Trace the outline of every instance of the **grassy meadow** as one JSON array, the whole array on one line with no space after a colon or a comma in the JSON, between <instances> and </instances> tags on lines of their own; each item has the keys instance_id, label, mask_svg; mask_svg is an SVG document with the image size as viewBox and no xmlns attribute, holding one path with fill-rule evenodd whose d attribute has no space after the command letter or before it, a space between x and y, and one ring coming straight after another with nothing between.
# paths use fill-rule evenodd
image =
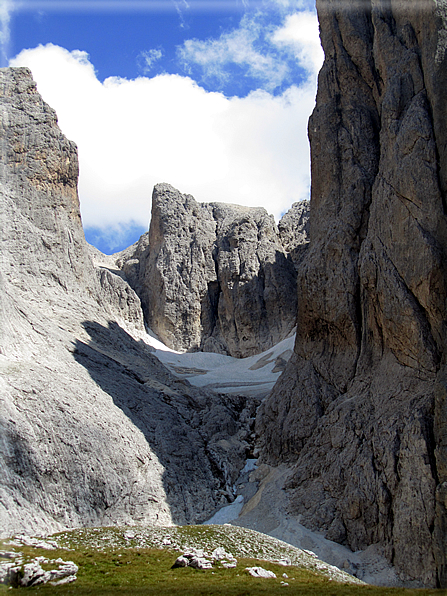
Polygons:
<instances>
[{"instance_id":1,"label":"grassy meadow","mask_svg":"<svg viewBox=\"0 0 447 596\"><path fill-rule=\"evenodd\" d=\"M198 570L190 567L182 568L172 568L178 555L182 540L199 548L221 545L225 532L209 526L205 527L187 527L175 529L173 540L175 547L155 548L147 545L161 540L162 532L155 541L152 536L144 541L138 533L131 532L128 539L122 529L100 529L80 530L52 536L60 548L49 551L25 545L18 546L5 540L0 546L2 550L21 552L25 561L44 556L53 561L59 557L65 561L73 561L79 568L76 581L67 585L52 586L48 584L25 588L16 588L21 592L64 596L70 594L76 596L92 595L101 596L113 595L130 596L166 596L170 595L193 596L211 595L222 596L245 596L286 594L305 596L413 596L446 595L445 591L429 589L417 590L382 588L358 584L349 584L341 582L315 568L309 568L308 562L286 566L270 561L237 556L237 568L229 569L217 564L212 569ZM278 579L261 579L250 576L245 567L260 566L275 573ZM238 534L232 537L234 550L238 555L244 548L242 539L237 547L234 543ZM0 594L17 591L0 584ZM42 564L43 569L56 568L54 563ZM280 551L278 559L285 554ZM250 540L256 536L252 532ZM213 543L213 537L219 540Z\"/></svg>"}]
</instances>

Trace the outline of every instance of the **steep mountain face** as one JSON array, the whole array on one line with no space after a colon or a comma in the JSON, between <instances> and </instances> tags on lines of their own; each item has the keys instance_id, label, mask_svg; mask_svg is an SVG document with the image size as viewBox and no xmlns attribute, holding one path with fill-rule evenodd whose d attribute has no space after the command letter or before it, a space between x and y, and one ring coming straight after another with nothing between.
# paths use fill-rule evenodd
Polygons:
<instances>
[{"instance_id":1,"label":"steep mountain face","mask_svg":"<svg viewBox=\"0 0 447 596\"><path fill-rule=\"evenodd\" d=\"M231 497L229 491L245 461L256 402L247 398L221 396L191 387L188 382L174 378L152 354L147 344L140 301L127 282L105 267L94 269L81 226L77 188L78 164L76 147L61 134L54 111L41 100L28 69L0 69L1 132L0 211L1 230L0 299L0 454L2 474L0 480L0 527L2 533L55 531L65 527L144 523L186 523L204 520Z\"/></svg>"},{"instance_id":2,"label":"steep mountain face","mask_svg":"<svg viewBox=\"0 0 447 596\"><path fill-rule=\"evenodd\" d=\"M278 224L278 230L282 245L296 266L297 269L306 253L309 243L309 201L295 202L291 207L283 216Z\"/></svg>"},{"instance_id":3,"label":"steep mountain face","mask_svg":"<svg viewBox=\"0 0 447 596\"><path fill-rule=\"evenodd\" d=\"M199 350L224 353L237 357L245 357L260 353L286 338L295 326L297 302L296 281L296 267L307 247L308 203L296 203L281 221L278 229L273 218L262 208L251 208L215 203L206 204L196 202L192 196L183 194L166 183L154 187L150 231L133 247L116 256L116 262L141 299L147 323L165 344L176 350Z\"/></svg>"},{"instance_id":4,"label":"steep mountain face","mask_svg":"<svg viewBox=\"0 0 447 596\"><path fill-rule=\"evenodd\" d=\"M446 398L447 200L447 11L444 3L425 0L418 2L376 1L352 4L336 0L316 0L326 61L320 73L316 107L309 122L312 165L312 184L310 228L311 245L297 275L299 296L295 353L257 418L257 430L263 445L263 461L294 463L294 472L288 486L291 499L290 509L310 528L327 531L327 538L344 543L357 551L377 542L405 580L417 580L429 586L447 586L447 413Z\"/></svg>"}]
</instances>

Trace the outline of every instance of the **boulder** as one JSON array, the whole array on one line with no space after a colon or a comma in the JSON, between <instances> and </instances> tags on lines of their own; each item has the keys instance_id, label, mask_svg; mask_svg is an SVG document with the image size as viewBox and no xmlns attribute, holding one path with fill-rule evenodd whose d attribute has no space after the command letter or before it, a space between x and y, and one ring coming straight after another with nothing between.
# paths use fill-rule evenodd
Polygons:
<instances>
[{"instance_id":1,"label":"boulder","mask_svg":"<svg viewBox=\"0 0 447 596\"><path fill-rule=\"evenodd\" d=\"M250 567L245 569L252 576L257 578L270 579L276 579L276 576L277 577L275 573L269 570L267 570L261 567Z\"/></svg>"},{"instance_id":2,"label":"boulder","mask_svg":"<svg viewBox=\"0 0 447 596\"><path fill-rule=\"evenodd\" d=\"M186 567L189 566L189 559L184 555L180 555L176 560L172 568Z\"/></svg>"},{"instance_id":3,"label":"boulder","mask_svg":"<svg viewBox=\"0 0 447 596\"><path fill-rule=\"evenodd\" d=\"M77 579L76 575L79 569L77 565L70 561L67 562L61 561L57 569L45 571L37 560L33 560L23 566L22 574L19 582L22 587L36 586L41 584L50 583L55 586L73 582Z\"/></svg>"},{"instance_id":4,"label":"boulder","mask_svg":"<svg viewBox=\"0 0 447 596\"><path fill-rule=\"evenodd\" d=\"M211 569L213 566L213 562L205 557L203 551L194 549L189 550L182 555L177 558L172 568L185 567L189 566L198 569Z\"/></svg>"}]
</instances>

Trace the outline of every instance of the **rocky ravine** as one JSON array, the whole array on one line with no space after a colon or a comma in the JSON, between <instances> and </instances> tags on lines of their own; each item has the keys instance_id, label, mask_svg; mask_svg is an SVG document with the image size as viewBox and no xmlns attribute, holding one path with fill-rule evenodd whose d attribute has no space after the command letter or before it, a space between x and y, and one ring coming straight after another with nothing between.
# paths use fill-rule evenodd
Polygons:
<instances>
[{"instance_id":1,"label":"rocky ravine","mask_svg":"<svg viewBox=\"0 0 447 596\"><path fill-rule=\"evenodd\" d=\"M444 3L425 0L419 2L375 1L355 5L336 0L316 0L326 60L319 76L317 104L309 123L312 163L312 192L310 210L310 247L298 274L299 296L295 353L257 418L257 430L263 445L263 461L273 464L287 462L295 467L288 484L290 513L301 516L301 523L357 550L372 544L381 545L403 580L415 580L430 586L447 586L447 371L446 367L447 229L446 223L447 201L447 11Z\"/></svg>"},{"instance_id":2,"label":"rocky ravine","mask_svg":"<svg viewBox=\"0 0 447 596\"><path fill-rule=\"evenodd\" d=\"M295 326L297 303L296 270L308 245L308 202L295 203L276 227L273 217L262 208L251 208L219 203L197 203L192 196L183 194L167 184L157 184L153 192L150 230L135 245L111 258L111 265L122 269L126 279L139 296L148 325L166 345L175 350L199 350L228 354L239 358L261 353L286 338Z\"/></svg>"},{"instance_id":3,"label":"rocky ravine","mask_svg":"<svg viewBox=\"0 0 447 596\"><path fill-rule=\"evenodd\" d=\"M312 154L311 246L303 251L287 245L287 233L278 252L298 263L298 329L294 355L256 420L263 462L293 467L287 486L289 515L355 550L376 544L396 567L403 581L446 586L447 518L446 222L447 162L446 45L447 16L444 3L426 0L417 3L375 0L352 4L336 0L317 1L326 60L320 75L316 108L309 124ZM263 214L256 210L240 218L237 208L203 206L163 184L156 192L160 214L154 213L154 227L123 260L124 275L135 284L136 294L119 274L92 265L82 233L76 188L77 162L75 147L60 134L54 112L42 102L26 69L1 70L2 115L1 204L2 237L1 284L1 455L0 520L4 532L54 530L69 526L203 520L226 499L225 495L243 464L255 403L245 398L222 398L175 379L151 354L146 342L138 292L144 299L145 277L150 269L160 291L172 279L182 297L182 321L196 333L195 348L224 349L242 355L248 324L242 319L239 334L224 325L234 317L233 305L244 304L244 287L251 287L264 327L253 334L267 343L283 331L262 312L266 285L258 284L277 249ZM170 333L172 299L165 293L162 303L145 307L147 319L155 312L161 328ZM167 194L185 209L177 230L166 228ZM219 251L228 293L219 287ZM174 275L163 270L170 259L177 264ZM205 275L195 273L195 261L202 263ZM197 287L186 287L189 277L197 279ZM179 238L183 243L180 255L174 247ZM246 251L246 237L257 247ZM272 290L279 292L275 275Z\"/></svg>"},{"instance_id":4,"label":"rocky ravine","mask_svg":"<svg viewBox=\"0 0 447 596\"><path fill-rule=\"evenodd\" d=\"M0 74L1 120L1 171L0 202L1 238L0 290L0 453L2 474L0 480L0 528L4 536L15 532L56 531L64 527L144 523L191 523L207 519L217 507L232 499L229 491L245 461L257 400L237 396L225 397L190 386L189 382L177 379L154 357L144 340L146 336L139 298L123 279L104 268L94 269L82 231L77 192L78 163L76 147L61 134L54 111L41 100L28 69L1 69Z\"/></svg>"}]
</instances>

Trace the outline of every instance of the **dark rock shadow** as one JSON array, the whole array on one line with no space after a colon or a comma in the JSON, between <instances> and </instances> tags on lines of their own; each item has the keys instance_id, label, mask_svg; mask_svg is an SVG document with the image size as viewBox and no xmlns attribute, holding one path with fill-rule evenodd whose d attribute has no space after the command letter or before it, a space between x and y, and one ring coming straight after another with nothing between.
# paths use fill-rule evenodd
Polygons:
<instances>
[{"instance_id":1,"label":"dark rock shadow","mask_svg":"<svg viewBox=\"0 0 447 596\"><path fill-rule=\"evenodd\" d=\"M213 349L209 351L218 351L240 358L256 355L271 348L290 334L296 325L297 299L297 271L292 258L277 250L273 261L260 262L259 272L255 275L245 269L245 264L241 264L241 271L237 274L229 267L216 264L218 280L208 283L208 292L203 297L201 307L202 339L201 346L204 352L216 345L221 349ZM231 252L229 244L222 242L220 248L220 255ZM226 257L223 262L229 262L230 258ZM302 257L306 254L303 248Z\"/></svg>"},{"instance_id":2,"label":"dark rock shadow","mask_svg":"<svg viewBox=\"0 0 447 596\"><path fill-rule=\"evenodd\" d=\"M229 487L243 465L249 449L244 437L248 437L252 429L257 401L238 396L224 397L194 388L186 381L175 378L158 360L143 341L137 342L115 322L109 322L107 327L92 321L82 323L91 339L88 343L77 340L74 354L76 361L87 369L91 377L143 434L149 446L164 468L163 484L174 523L184 524L201 522L211 516L217 507L230 501ZM234 448L219 449L219 445L227 443Z\"/></svg>"}]
</instances>

